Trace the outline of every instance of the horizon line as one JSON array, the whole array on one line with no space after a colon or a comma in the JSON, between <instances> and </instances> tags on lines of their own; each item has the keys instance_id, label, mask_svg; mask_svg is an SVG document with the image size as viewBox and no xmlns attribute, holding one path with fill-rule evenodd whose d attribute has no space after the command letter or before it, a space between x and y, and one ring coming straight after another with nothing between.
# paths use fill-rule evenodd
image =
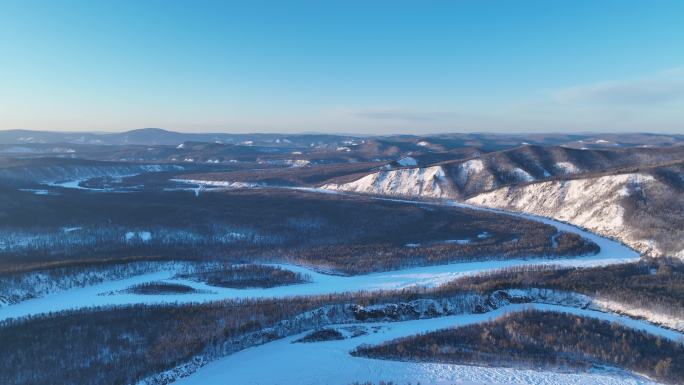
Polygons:
<instances>
[{"instance_id":1,"label":"horizon line","mask_svg":"<svg viewBox=\"0 0 684 385\"><path fill-rule=\"evenodd\" d=\"M48 133L75 134L112 135L129 133L137 131L152 130L157 130L169 133L192 135L307 135L322 135L337 136L370 137L407 136L425 137L454 134L471 135L483 134L492 135L593 135L597 134L618 135L633 135L638 134L643 135L684 136L684 130L680 133L674 132L670 133L661 131L660 132L638 131L610 131L593 130L589 129L580 131L567 132L547 131L512 131L508 132L498 131L444 131L421 134L404 133L398 132L381 134L309 131L289 132L265 131L232 132L226 131L199 131L193 132L169 129L158 127L143 127L139 128L124 129L120 131L78 130L74 131L66 130L36 129L12 128L14 129L0 129L0 133L18 131Z\"/></svg>"}]
</instances>

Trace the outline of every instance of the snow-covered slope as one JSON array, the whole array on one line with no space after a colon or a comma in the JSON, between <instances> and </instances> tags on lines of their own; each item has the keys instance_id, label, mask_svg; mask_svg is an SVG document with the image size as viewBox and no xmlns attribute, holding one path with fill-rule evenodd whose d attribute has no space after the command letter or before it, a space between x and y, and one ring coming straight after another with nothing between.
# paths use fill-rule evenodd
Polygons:
<instances>
[{"instance_id":1,"label":"snow-covered slope","mask_svg":"<svg viewBox=\"0 0 684 385\"><path fill-rule=\"evenodd\" d=\"M397 161L398 165L406 167L417 166L417 161L415 158L408 156L407 157L401 158L401 159Z\"/></svg>"},{"instance_id":2,"label":"snow-covered slope","mask_svg":"<svg viewBox=\"0 0 684 385\"><path fill-rule=\"evenodd\" d=\"M654 151L648 149L608 150L581 150L557 147L524 146L516 149L485 154L473 158L440 163L427 167L381 171L364 176L352 182L329 183L321 187L326 189L371 194L409 197L450 198L488 207L519 211L550 217L588 228L601 234L616 238L647 255L684 257L684 161L684 146Z\"/></svg>"},{"instance_id":3,"label":"snow-covered slope","mask_svg":"<svg viewBox=\"0 0 684 385\"><path fill-rule=\"evenodd\" d=\"M553 146L547 147L529 145L508 150L483 154L467 159L457 159L408 170L385 170L365 176L353 182L328 183L324 188L365 193L401 196L414 196L445 197L463 199L500 187L553 179L575 178L579 175L601 172L616 172L632 167L651 167L684 159L684 146L680 147L664 149L584 150ZM424 184L432 182L422 176L434 174L439 167L439 194L425 194L431 190ZM415 166L420 163L406 162L407 157L396 163L400 166Z\"/></svg>"},{"instance_id":4,"label":"snow-covered slope","mask_svg":"<svg viewBox=\"0 0 684 385\"><path fill-rule=\"evenodd\" d=\"M441 163L447 179L451 181L455 192L462 197L469 197L498 187L559 178L573 178L582 173L611 172L631 167L650 167L684 159L684 147L656 151L650 149L602 150L582 150L553 146L523 146L515 149L484 154L478 157L465 160L457 160Z\"/></svg>"},{"instance_id":5,"label":"snow-covered slope","mask_svg":"<svg viewBox=\"0 0 684 385\"><path fill-rule=\"evenodd\" d=\"M346 183L331 183L321 186L325 189L372 194L390 195L411 197L416 196L439 198L451 196L451 190L448 183L445 178L444 169L440 166L434 166L430 167L393 170L381 171L369 174L357 180Z\"/></svg>"},{"instance_id":6,"label":"snow-covered slope","mask_svg":"<svg viewBox=\"0 0 684 385\"><path fill-rule=\"evenodd\" d=\"M604 235L616 238L643 253L654 256L668 255L684 258L684 219L681 215L684 197L679 189L665 183L648 173L627 173L623 174L568 180L547 181L517 186L507 186L488 192L477 195L467 200L468 203L489 207L520 211L550 217L584 227Z\"/></svg>"},{"instance_id":7,"label":"snow-covered slope","mask_svg":"<svg viewBox=\"0 0 684 385\"><path fill-rule=\"evenodd\" d=\"M435 165L427 167L393 170L389 169L369 174L355 181L343 183L329 183L321 187L328 189L363 193L411 197L458 198L465 197L502 186L539 180L556 175L565 175L579 170L578 166L568 162L560 162L558 167L548 167L549 171L538 163L532 162L525 164L521 162L511 162L508 158L487 156Z\"/></svg>"}]
</instances>

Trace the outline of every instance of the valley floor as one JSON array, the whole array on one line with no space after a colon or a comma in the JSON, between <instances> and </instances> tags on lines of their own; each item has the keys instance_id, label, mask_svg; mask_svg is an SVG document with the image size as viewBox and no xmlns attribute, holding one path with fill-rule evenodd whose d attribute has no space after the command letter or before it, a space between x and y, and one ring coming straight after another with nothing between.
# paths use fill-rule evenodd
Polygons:
<instances>
[{"instance_id":1,"label":"valley floor","mask_svg":"<svg viewBox=\"0 0 684 385\"><path fill-rule=\"evenodd\" d=\"M150 273L126 279L106 282L100 284L53 293L43 297L27 300L11 306L0 307L0 320L89 307L140 304L179 303L203 302L234 298L266 298L325 294L349 292L400 289L411 287L429 287L438 285L467 274L476 274L499 269L521 266L544 265L575 266L582 267L631 262L638 260L639 256L635 251L615 241L565 223L546 218L523 214L510 214L519 217L530 219L554 226L559 230L575 233L596 243L600 248L600 252L594 255L551 260L536 258L522 258L430 266L353 276L344 276L323 274L306 267L287 265L279 266L297 273L309 274L312 282L270 288L236 289L217 287L185 279L174 278L178 271L169 270ZM123 291L131 286L158 281L183 284L195 288L197 292L185 294L155 295L143 295ZM413 201L393 199L394 201L415 204ZM449 201L447 205L469 206ZM493 210L473 207L478 210Z\"/></svg>"},{"instance_id":2,"label":"valley floor","mask_svg":"<svg viewBox=\"0 0 684 385\"><path fill-rule=\"evenodd\" d=\"M487 313L461 315L401 322L353 324L366 330L367 334L342 340L307 343L292 343L307 333L296 335L243 350L202 366L197 372L180 375L178 384L258 384L262 385L313 384L347 385L354 382L390 380L400 384L418 381L431 384L615 384L653 384L650 380L613 368L596 369L586 373L565 373L509 368L498 368L443 364L395 362L354 357L348 353L360 344L373 344L397 338L455 326L486 321L498 316L532 307L552 311L560 311L617 322L673 340L683 340L684 336L679 332L659 327L649 323L614 314L576 308L544 304L509 305ZM234 298L268 298L364 291L375 291L417 287L433 287L464 275L481 273L509 267L536 265L597 266L638 261L639 254L618 242L555 220L522 214L509 214L549 224L560 230L575 233L598 244L601 251L595 255L552 260L535 258L474 262L422 267L354 276L327 275L302 266L278 265L282 268L310 276L310 282L270 288L236 289L218 287L176 277L177 271L166 270L55 293L0 308L0 320L38 315L53 312L99 306L143 304L206 302ZM145 295L124 290L134 285L159 281L186 285L197 290L186 294ZM472 207L453 202L439 204ZM410 205L416 202L396 200Z\"/></svg>"}]
</instances>

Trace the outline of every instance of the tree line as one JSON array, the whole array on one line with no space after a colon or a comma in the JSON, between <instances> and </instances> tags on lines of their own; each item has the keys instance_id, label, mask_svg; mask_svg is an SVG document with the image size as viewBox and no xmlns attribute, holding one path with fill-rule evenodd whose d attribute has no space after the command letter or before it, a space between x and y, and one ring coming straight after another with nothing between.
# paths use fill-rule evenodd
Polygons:
<instances>
[{"instance_id":1,"label":"tree line","mask_svg":"<svg viewBox=\"0 0 684 385\"><path fill-rule=\"evenodd\" d=\"M374 346L362 345L351 353L356 356L408 361L468 364L491 366L508 366L534 369L541 368L566 371L585 370L598 366L616 366L673 384L684 382L684 344L668 340L610 322L571 314L531 310L503 316L493 321L433 332L399 339Z\"/></svg>"}]
</instances>

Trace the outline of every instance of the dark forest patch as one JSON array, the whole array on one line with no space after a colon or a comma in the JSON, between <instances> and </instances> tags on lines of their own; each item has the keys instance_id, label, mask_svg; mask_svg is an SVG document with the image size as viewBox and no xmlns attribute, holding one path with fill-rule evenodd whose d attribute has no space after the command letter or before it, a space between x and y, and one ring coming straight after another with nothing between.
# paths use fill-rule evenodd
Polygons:
<instances>
[{"instance_id":1,"label":"dark forest patch","mask_svg":"<svg viewBox=\"0 0 684 385\"><path fill-rule=\"evenodd\" d=\"M356 356L405 361L434 362L536 369L540 368L565 371L587 371L595 367L616 366L674 384L684 382L684 364L679 357L684 357L684 347L681 343L672 341L606 321L564 313L533 311L525 311L504 316L489 322L438 331L400 339L374 346L361 346L351 353Z\"/></svg>"}]
</instances>

